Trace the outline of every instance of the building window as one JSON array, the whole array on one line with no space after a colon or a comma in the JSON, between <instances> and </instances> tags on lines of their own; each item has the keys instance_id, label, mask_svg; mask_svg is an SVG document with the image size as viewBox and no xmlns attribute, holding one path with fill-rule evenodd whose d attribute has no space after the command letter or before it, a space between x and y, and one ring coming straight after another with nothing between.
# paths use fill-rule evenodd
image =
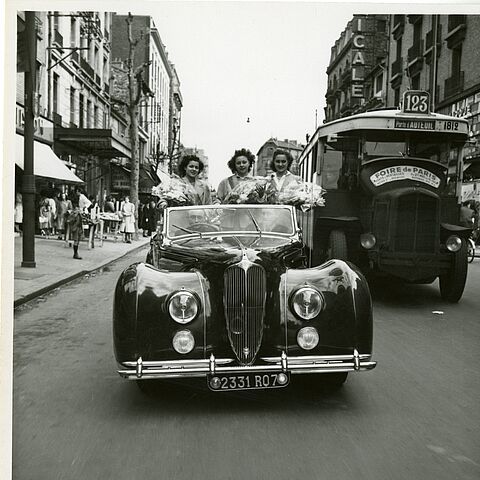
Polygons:
<instances>
[{"instance_id":1,"label":"building window","mask_svg":"<svg viewBox=\"0 0 480 480\"><path fill-rule=\"evenodd\" d=\"M71 17L70 36L70 45L71 47L75 47L79 46L77 44L76 25L76 19L75 17Z\"/></svg>"},{"instance_id":2,"label":"building window","mask_svg":"<svg viewBox=\"0 0 480 480\"><path fill-rule=\"evenodd\" d=\"M377 20L376 25L376 30L377 32L382 33L386 32L386 20Z\"/></svg>"},{"instance_id":3,"label":"building window","mask_svg":"<svg viewBox=\"0 0 480 480\"><path fill-rule=\"evenodd\" d=\"M55 73L54 72L53 79L53 113L58 113L58 104L59 84L59 77L60 76Z\"/></svg>"},{"instance_id":4,"label":"building window","mask_svg":"<svg viewBox=\"0 0 480 480\"><path fill-rule=\"evenodd\" d=\"M380 96L382 95L383 83L383 72L382 72L375 78L374 85L374 96Z\"/></svg>"},{"instance_id":5,"label":"building window","mask_svg":"<svg viewBox=\"0 0 480 480\"><path fill-rule=\"evenodd\" d=\"M75 89L72 87L70 87L70 125L72 128L75 124Z\"/></svg>"},{"instance_id":6,"label":"building window","mask_svg":"<svg viewBox=\"0 0 480 480\"><path fill-rule=\"evenodd\" d=\"M414 90L419 90L420 88L420 76L419 74L411 78L411 88Z\"/></svg>"},{"instance_id":7,"label":"building window","mask_svg":"<svg viewBox=\"0 0 480 480\"><path fill-rule=\"evenodd\" d=\"M452 67L451 74L452 72L452 77L460 75L461 67L462 46L461 44L456 47L452 49Z\"/></svg>"},{"instance_id":8,"label":"building window","mask_svg":"<svg viewBox=\"0 0 480 480\"><path fill-rule=\"evenodd\" d=\"M402 37L401 37L397 40L396 45L396 59L398 60L401 58L402 54Z\"/></svg>"},{"instance_id":9,"label":"building window","mask_svg":"<svg viewBox=\"0 0 480 480\"><path fill-rule=\"evenodd\" d=\"M94 122L93 127L96 128L100 127L99 122L99 110L98 106L94 106Z\"/></svg>"},{"instance_id":10,"label":"building window","mask_svg":"<svg viewBox=\"0 0 480 480\"><path fill-rule=\"evenodd\" d=\"M87 100L87 128L91 128L92 116L92 102L89 100Z\"/></svg>"},{"instance_id":11,"label":"building window","mask_svg":"<svg viewBox=\"0 0 480 480\"><path fill-rule=\"evenodd\" d=\"M399 106L400 102L400 89L399 87L394 90L394 106Z\"/></svg>"},{"instance_id":12,"label":"building window","mask_svg":"<svg viewBox=\"0 0 480 480\"><path fill-rule=\"evenodd\" d=\"M79 126L80 128L84 128L85 127L84 120L84 106L85 108L84 101L84 96L85 95L81 94L79 96Z\"/></svg>"}]
</instances>

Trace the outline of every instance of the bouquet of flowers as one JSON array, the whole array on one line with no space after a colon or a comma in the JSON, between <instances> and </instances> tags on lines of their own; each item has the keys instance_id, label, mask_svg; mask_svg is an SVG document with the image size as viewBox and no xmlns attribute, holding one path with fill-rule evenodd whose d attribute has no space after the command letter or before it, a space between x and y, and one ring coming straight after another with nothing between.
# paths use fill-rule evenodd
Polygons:
<instances>
[{"instance_id":1,"label":"bouquet of flowers","mask_svg":"<svg viewBox=\"0 0 480 480\"><path fill-rule=\"evenodd\" d=\"M178 178L174 177L170 177L169 179L152 188L151 192L153 196L159 197L159 202L167 203L167 206L181 206L194 205L195 201L192 192L188 190L188 186Z\"/></svg>"},{"instance_id":2,"label":"bouquet of flowers","mask_svg":"<svg viewBox=\"0 0 480 480\"><path fill-rule=\"evenodd\" d=\"M241 181L225 198L224 203L233 204L253 204L276 203L275 199L276 193L268 179L261 177L254 177L254 178Z\"/></svg>"},{"instance_id":3,"label":"bouquet of flowers","mask_svg":"<svg viewBox=\"0 0 480 480\"><path fill-rule=\"evenodd\" d=\"M325 206L325 201L324 197L325 191L321 187L315 184L306 182L299 182L296 184L291 186L284 191L277 194L277 203L296 206L302 209L302 211L306 211L315 206Z\"/></svg>"}]
</instances>

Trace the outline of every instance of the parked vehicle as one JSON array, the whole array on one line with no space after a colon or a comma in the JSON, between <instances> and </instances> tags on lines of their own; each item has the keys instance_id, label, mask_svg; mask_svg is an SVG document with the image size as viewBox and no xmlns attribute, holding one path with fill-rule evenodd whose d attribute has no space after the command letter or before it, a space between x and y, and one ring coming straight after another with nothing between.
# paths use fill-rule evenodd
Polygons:
<instances>
[{"instance_id":1,"label":"parked vehicle","mask_svg":"<svg viewBox=\"0 0 480 480\"><path fill-rule=\"evenodd\" d=\"M470 231L459 224L462 182L462 153L464 144L468 137L468 122L464 119L428 112L429 98L426 92L410 91L405 93L403 110L385 109L357 114L320 125L299 158L300 171L304 180L314 182L327 190L325 207L315 209L301 216L301 224L304 230L312 230L308 237L312 264L319 264L331 257L351 261L369 275L393 276L410 283L430 283L439 277L441 297L448 301L457 303L463 294L467 273L467 240Z\"/></svg>"},{"instance_id":2,"label":"parked vehicle","mask_svg":"<svg viewBox=\"0 0 480 480\"><path fill-rule=\"evenodd\" d=\"M302 233L298 227L295 207L280 205L211 205L166 208L163 231L153 237L146 262L132 264L121 275L115 289L113 324L114 345L119 375L140 382L150 379L205 377L211 390L261 389L284 387L289 384L291 375L304 374L321 374L321 380L338 387L345 381L349 372L374 369L376 362L372 360L372 306L367 282L357 268L340 260L331 260L322 265L312 267L306 263Z\"/></svg>"}]
</instances>

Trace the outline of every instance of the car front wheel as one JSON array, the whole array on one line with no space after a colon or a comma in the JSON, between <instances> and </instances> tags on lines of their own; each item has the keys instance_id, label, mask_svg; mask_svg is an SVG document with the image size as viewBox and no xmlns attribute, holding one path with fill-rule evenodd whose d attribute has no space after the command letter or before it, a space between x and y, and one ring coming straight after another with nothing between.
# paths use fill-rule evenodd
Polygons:
<instances>
[{"instance_id":1,"label":"car front wheel","mask_svg":"<svg viewBox=\"0 0 480 480\"><path fill-rule=\"evenodd\" d=\"M454 253L449 271L445 274L439 277L440 289L441 298L452 303L457 303L460 299L463 293L466 281L468 268L467 247L466 241L462 238L462 246L458 252Z\"/></svg>"}]
</instances>

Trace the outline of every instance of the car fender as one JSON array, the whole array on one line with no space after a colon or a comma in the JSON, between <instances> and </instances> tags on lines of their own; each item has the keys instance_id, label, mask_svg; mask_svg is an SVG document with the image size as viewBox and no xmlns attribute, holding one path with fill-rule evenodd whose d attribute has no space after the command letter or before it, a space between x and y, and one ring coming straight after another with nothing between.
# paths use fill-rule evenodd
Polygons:
<instances>
[{"instance_id":1,"label":"car fender","mask_svg":"<svg viewBox=\"0 0 480 480\"><path fill-rule=\"evenodd\" d=\"M296 354L300 352L296 345L296 336L301 327L312 326L316 328L320 337L319 346L308 353L315 354L324 353L325 349L332 353L335 349L348 351L355 347L360 353L372 353L372 345L373 326L372 317L372 303L368 283L357 267L350 263L339 260L332 260L316 267L305 269L291 269L287 270L282 281L283 291L282 317L286 326L286 332L289 351L294 350ZM299 287L309 285L317 289L322 295L324 299L324 307L317 317L310 320L305 320L297 317L293 312L291 306L292 295Z\"/></svg>"},{"instance_id":2,"label":"car fender","mask_svg":"<svg viewBox=\"0 0 480 480\"><path fill-rule=\"evenodd\" d=\"M143 360L168 358L175 359L175 357L185 359L204 355L205 318L211 314L209 299L206 293L206 280L198 271L180 272L170 272L158 269L149 264L137 263L126 268L119 277L115 288L113 314L113 332L115 356L119 362L136 360L141 354ZM199 300L200 306L196 319L187 324L179 324L171 318L167 310L167 301L172 293L182 289L187 290L195 294ZM181 330L190 330L195 337L195 348L190 354L184 355L177 354L172 347L172 341L175 333Z\"/></svg>"}]
</instances>

